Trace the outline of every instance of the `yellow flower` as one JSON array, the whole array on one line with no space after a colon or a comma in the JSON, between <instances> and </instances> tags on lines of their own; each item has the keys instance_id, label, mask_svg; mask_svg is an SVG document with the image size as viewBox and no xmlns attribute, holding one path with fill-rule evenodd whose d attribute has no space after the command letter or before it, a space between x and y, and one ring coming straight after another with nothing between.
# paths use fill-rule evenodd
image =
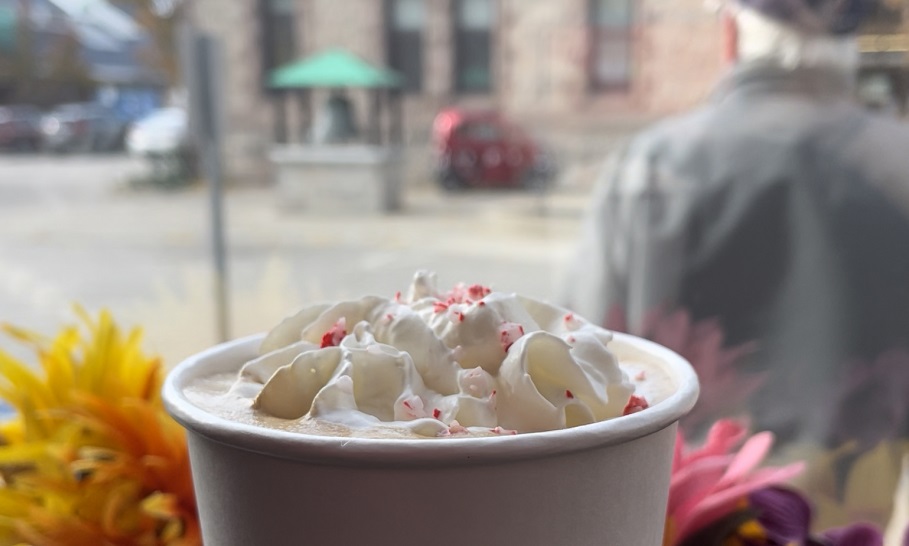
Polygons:
<instances>
[{"instance_id":1,"label":"yellow flower","mask_svg":"<svg viewBox=\"0 0 909 546\"><path fill-rule=\"evenodd\" d=\"M80 308L76 309L84 328L67 327L52 339L8 325L0 326L5 333L34 348L39 366L30 366L0 350L0 397L17 411L14 418L0 426L0 471L4 483L0 487L0 544L28 543L33 546L101 545L186 546L201 544L185 439L182 428L163 411L159 395L163 372L160 360L143 355L139 329L123 336L108 312L101 312L96 322Z\"/></svg>"}]
</instances>

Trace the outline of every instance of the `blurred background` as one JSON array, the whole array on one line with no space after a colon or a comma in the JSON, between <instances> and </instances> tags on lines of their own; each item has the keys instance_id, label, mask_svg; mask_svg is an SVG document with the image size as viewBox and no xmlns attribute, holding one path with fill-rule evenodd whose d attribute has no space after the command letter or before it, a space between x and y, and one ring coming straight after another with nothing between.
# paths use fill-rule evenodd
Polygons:
<instances>
[{"instance_id":1,"label":"blurred background","mask_svg":"<svg viewBox=\"0 0 909 546\"><path fill-rule=\"evenodd\" d=\"M308 301L371 293L389 295L406 287L416 268L437 270L442 286L465 280L549 299L579 232L581 216L604 158L629 136L654 121L702 103L725 70L721 17L699 0L151 0L0 0L0 319L47 332L72 319L71 304L110 309L122 320L145 327L150 345L171 363L223 337L259 332ZM856 100L886 116L905 117L909 98L909 0L888 0L861 29L861 69Z\"/></svg>"}]
</instances>

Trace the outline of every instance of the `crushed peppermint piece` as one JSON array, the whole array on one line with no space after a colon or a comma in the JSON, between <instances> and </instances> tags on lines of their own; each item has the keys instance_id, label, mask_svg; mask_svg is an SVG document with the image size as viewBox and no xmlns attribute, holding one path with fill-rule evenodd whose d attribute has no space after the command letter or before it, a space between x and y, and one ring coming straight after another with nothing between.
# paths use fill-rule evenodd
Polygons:
<instances>
[{"instance_id":1,"label":"crushed peppermint piece","mask_svg":"<svg viewBox=\"0 0 909 546\"><path fill-rule=\"evenodd\" d=\"M475 284L468 287L467 292L469 298L475 301L480 300L491 293L491 289L487 287L477 284Z\"/></svg>"},{"instance_id":2,"label":"crushed peppermint piece","mask_svg":"<svg viewBox=\"0 0 909 546\"><path fill-rule=\"evenodd\" d=\"M563 316L563 321L567 329L572 330L576 330L582 327L584 323L581 319L573 313L569 312Z\"/></svg>"},{"instance_id":3,"label":"crushed peppermint piece","mask_svg":"<svg viewBox=\"0 0 909 546\"><path fill-rule=\"evenodd\" d=\"M497 426L489 430L491 432L498 435L517 435L517 430L506 429L500 426Z\"/></svg>"},{"instance_id":4,"label":"crushed peppermint piece","mask_svg":"<svg viewBox=\"0 0 909 546\"><path fill-rule=\"evenodd\" d=\"M401 302L402 298L402 294L401 291L396 291L395 295L394 296L394 301L397 302Z\"/></svg>"},{"instance_id":5,"label":"crushed peppermint piece","mask_svg":"<svg viewBox=\"0 0 909 546\"><path fill-rule=\"evenodd\" d=\"M320 348L324 348L332 346L338 346L343 338L347 335L346 325L346 321L345 317L341 317L329 330L324 333L321 339L321 343Z\"/></svg>"},{"instance_id":6,"label":"crushed peppermint piece","mask_svg":"<svg viewBox=\"0 0 909 546\"><path fill-rule=\"evenodd\" d=\"M469 432L467 428L461 425L457 420L453 420L450 424L447 431L451 434L460 434Z\"/></svg>"},{"instance_id":7,"label":"crushed peppermint piece","mask_svg":"<svg viewBox=\"0 0 909 546\"><path fill-rule=\"evenodd\" d=\"M504 350L507 352L514 342L524 335L524 331L523 326L518 323L510 322L504 322L500 327L500 340Z\"/></svg>"},{"instance_id":8,"label":"crushed peppermint piece","mask_svg":"<svg viewBox=\"0 0 909 546\"><path fill-rule=\"evenodd\" d=\"M440 313L448 309L449 305L448 303L438 301L433 304L433 309L435 313Z\"/></svg>"},{"instance_id":9,"label":"crushed peppermint piece","mask_svg":"<svg viewBox=\"0 0 909 546\"><path fill-rule=\"evenodd\" d=\"M566 398L570 399L574 399L574 395L573 394L570 390L566 389L565 394Z\"/></svg>"},{"instance_id":10,"label":"crushed peppermint piece","mask_svg":"<svg viewBox=\"0 0 909 546\"><path fill-rule=\"evenodd\" d=\"M623 411L622 415L628 415L639 412L649 407L648 401L642 397L635 395L631 395L631 396Z\"/></svg>"},{"instance_id":11,"label":"crushed peppermint piece","mask_svg":"<svg viewBox=\"0 0 909 546\"><path fill-rule=\"evenodd\" d=\"M439 418L441 414L441 410L437 408L436 407L433 411L433 417L437 419L439 419Z\"/></svg>"},{"instance_id":12,"label":"crushed peppermint piece","mask_svg":"<svg viewBox=\"0 0 909 546\"><path fill-rule=\"evenodd\" d=\"M413 395L402 400L401 405L405 408L404 415L412 419L416 419L429 417L429 414L424 407L424 403L421 397Z\"/></svg>"},{"instance_id":13,"label":"crushed peppermint piece","mask_svg":"<svg viewBox=\"0 0 909 546\"><path fill-rule=\"evenodd\" d=\"M447 303L462 303L467 304L477 302L491 293L491 289L487 287L477 284L472 285L468 287L462 283L457 285L445 295Z\"/></svg>"}]
</instances>

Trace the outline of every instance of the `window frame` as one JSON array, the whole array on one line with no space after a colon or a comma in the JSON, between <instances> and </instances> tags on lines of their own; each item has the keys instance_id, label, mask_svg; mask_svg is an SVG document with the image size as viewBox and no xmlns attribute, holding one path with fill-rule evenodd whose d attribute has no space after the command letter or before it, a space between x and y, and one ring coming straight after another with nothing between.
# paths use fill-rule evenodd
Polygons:
<instances>
[{"instance_id":1,"label":"window frame","mask_svg":"<svg viewBox=\"0 0 909 546\"><path fill-rule=\"evenodd\" d=\"M476 30L471 31L462 28L460 13L461 4L467 0L452 0L450 4L452 47L452 91L459 95L485 95L494 93L496 89L496 77L495 58L497 46L497 34L499 15L499 3L495 0L487 0L490 12L490 25L482 31ZM486 59L489 77L487 85L480 87L466 86L460 72L466 67L462 59L463 52L462 43L476 43L476 37L464 39L465 33L468 37L471 33L478 34L485 34L487 52Z\"/></svg>"},{"instance_id":2,"label":"window frame","mask_svg":"<svg viewBox=\"0 0 909 546\"><path fill-rule=\"evenodd\" d=\"M396 5L400 0L383 0L382 4L383 14L383 38L385 50L385 60L387 65L400 73L403 77L402 91L407 94L418 94L423 91L425 84L425 61L424 54L426 29L429 9L431 9L431 3L426 0L421 0L424 6L424 18L421 29L415 31L396 28L394 22ZM408 33L413 42L408 49L413 50L417 59L413 66L417 66L416 75L411 77L404 68L397 66L394 58L395 52L395 39L400 39L406 43Z\"/></svg>"},{"instance_id":3,"label":"window frame","mask_svg":"<svg viewBox=\"0 0 909 546\"><path fill-rule=\"evenodd\" d=\"M635 41L635 28L638 17L635 0L613 0L619 2L627 3L628 13L627 23L623 26L600 25L597 18L600 0L587 0L586 24L588 37L586 71L589 93L630 92L635 76L634 55ZM626 70L622 81L603 81L597 77L596 65L599 58L601 33L616 33L617 42L622 41L626 50Z\"/></svg>"},{"instance_id":4,"label":"window frame","mask_svg":"<svg viewBox=\"0 0 909 546\"><path fill-rule=\"evenodd\" d=\"M269 76L272 71L300 55L301 38L299 34L299 26L298 22L299 10L295 8L289 16L276 17L270 5L274 0L257 0L261 49L260 47L260 86L269 91ZM290 26L290 58L282 62L277 60L278 52L278 47L274 38L280 35L275 30L275 22L278 18ZM297 2L292 2L295 7Z\"/></svg>"}]
</instances>

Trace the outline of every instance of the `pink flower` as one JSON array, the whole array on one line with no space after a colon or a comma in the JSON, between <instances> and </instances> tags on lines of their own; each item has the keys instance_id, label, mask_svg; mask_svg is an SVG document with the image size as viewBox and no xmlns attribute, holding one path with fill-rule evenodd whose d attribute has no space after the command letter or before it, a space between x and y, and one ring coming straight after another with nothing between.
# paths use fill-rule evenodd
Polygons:
<instances>
[{"instance_id":1,"label":"pink flower","mask_svg":"<svg viewBox=\"0 0 909 546\"><path fill-rule=\"evenodd\" d=\"M743 507L749 494L767 486L783 483L801 472L804 466L801 462L781 467L758 468L773 445L773 435L768 432L758 433L746 439L747 429L742 423L730 420L721 420L714 424L709 431L704 445L698 448L687 448L680 432L677 439L672 469L664 546L674 546L680 544L691 534Z\"/></svg>"}]
</instances>

